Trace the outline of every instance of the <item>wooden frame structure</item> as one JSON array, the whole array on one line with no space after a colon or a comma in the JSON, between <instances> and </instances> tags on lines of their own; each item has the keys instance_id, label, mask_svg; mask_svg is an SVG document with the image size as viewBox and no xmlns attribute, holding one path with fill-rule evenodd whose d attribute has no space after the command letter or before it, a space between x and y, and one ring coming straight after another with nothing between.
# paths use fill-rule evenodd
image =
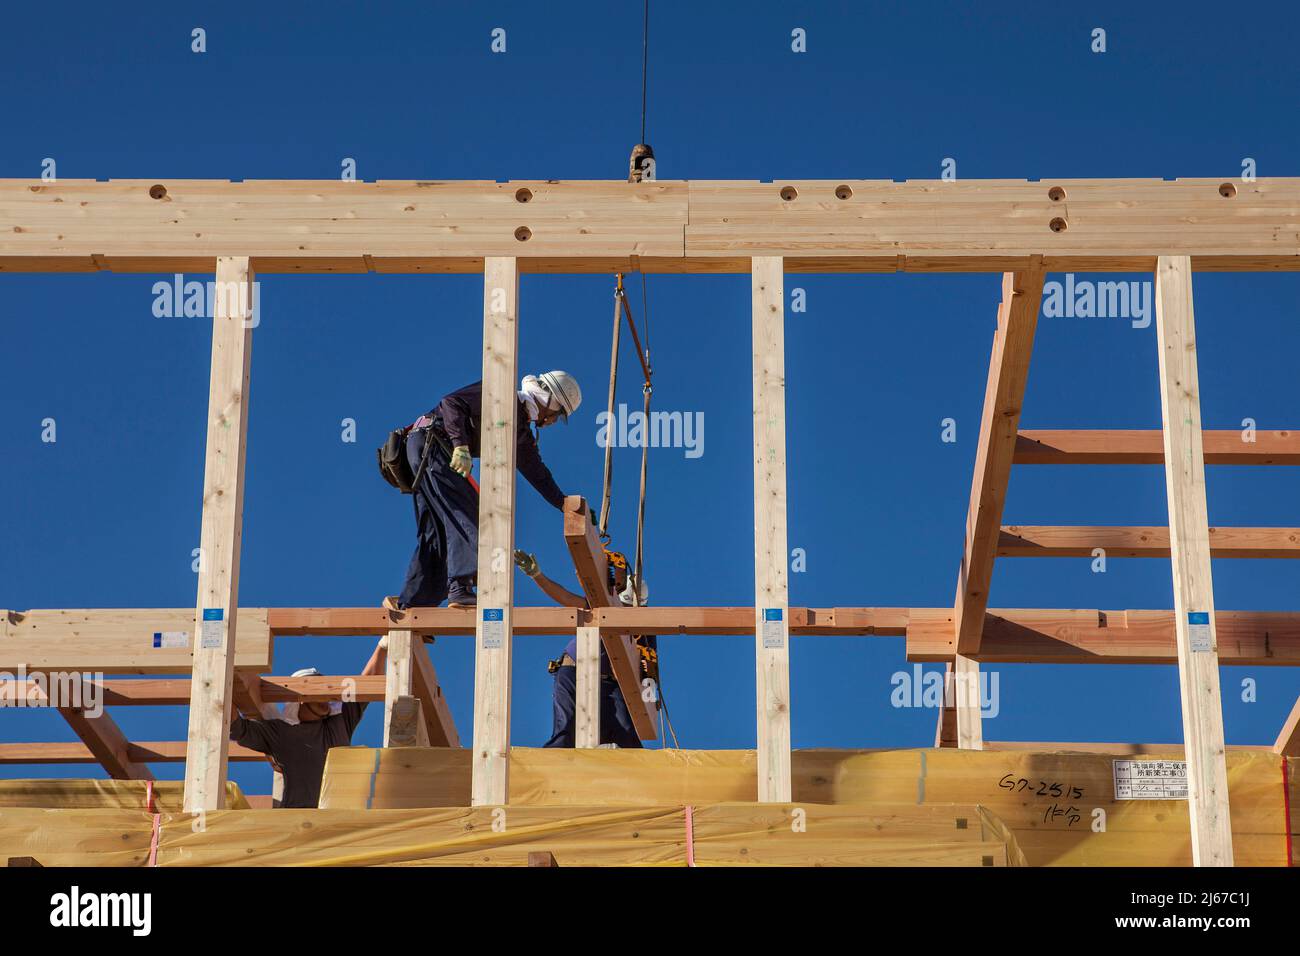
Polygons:
<instances>
[{"instance_id":1,"label":"wooden frame structure","mask_svg":"<svg viewBox=\"0 0 1300 956\"><path fill-rule=\"evenodd\" d=\"M227 744L225 729L233 705L254 713L278 699L331 699L351 679L350 691L405 713L402 737L450 747L460 743L419 634L475 635L473 803L501 805L508 794L511 648L515 634L579 634L579 744L591 747L599 738L594 668L603 642L643 739L654 737L653 710L641 696L628 635L634 633L748 634L755 637L760 802L790 800L789 637L802 634L906 636L909 660L948 662L955 692L940 716L937 742L983 747L977 684L980 662L1150 662L1179 664L1195 862L1231 865L1218 664L1300 664L1300 613L1215 612L1210 557L1298 557L1300 530L1283 528L1209 529L1204 488L1205 464L1300 464L1300 434L1278 430L1244 444L1237 433L1201 431L1191 288L1192 271L1300 270L1300 179L1190 180L641 182L0 181L0 272L215 272L219 283L247 293L256 273L484 273L483 431L478 610L239 609L238 584L251 337L248 298L220 299L215 309L198 597L195 610L5 612L0 621L0 668L191 674L190 680L103 681L108 703L190 703L189 741L131 744L110 719L64 710L84 745L0 744L0 760L98 760L114 777L144 776L149 761L186 758L185 807L193 812L221 806L227 761L248 756ZM617 271L752 274L756 598L752 608L623 608L610 599L585 504L566 505L565 534L591 610L513 606L514 428L520 273ZM955 599L952 608L792 608L788 605L784 397L783 276L787 272L1002 272L1003 284ZM1021 432L1018 426L1045 275L1066 270L1154 273L1157 289L1163 430ZM1163 463L1169 502L1169 528L1023 528L1001 524L1011 466L1064 463ZM1163 611L989 610L989 588L996 557L1088 555L1098 546L1120 556L1171 556L1176 608ZM273 638L292 634L389 634L389 671L385 678L266 678ZM142 631L178 630L187 616L192 645L142 651ZM1300 749L1300 702L1274 745L1283 754Z\"/></svg>"}]
</instances>

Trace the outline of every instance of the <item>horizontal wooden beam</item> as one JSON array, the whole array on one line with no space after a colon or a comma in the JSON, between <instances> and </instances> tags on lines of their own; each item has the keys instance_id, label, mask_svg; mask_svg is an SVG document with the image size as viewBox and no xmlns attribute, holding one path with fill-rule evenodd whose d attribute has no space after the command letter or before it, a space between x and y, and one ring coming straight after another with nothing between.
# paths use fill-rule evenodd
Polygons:
<instances>
[{"instance_id":1,"label":"horizontal wooden beam","mask_svg":"<svg viewBox=\"0 0 1300 956\"><path fill-rule=\"evenodd\" d=\"M0 610L0 671L74 671L147 674L190 673L193 659L195 611L191 609L41 609L25 611ZM271 638L264 609L241 609L236 624L236 667L259 671L271 669Z\"/></svg>"},{"instance_id":2,"label":"horizontal wooden beam","mask_svg":"<svg viewBox=\"0 0 1300 956\"><path fill-rule=\"evenodd\" d=\"M1094 753L1121 756L1182 756L1184 752L1183 744L1085 742L985 741L983 750L1014 752L1049 753L1073 752L1080 753ZM1270 749L1265 745L1226 745L1228 751L1264 752Z\"/></svg>"},{"instance_id":3,"label":"horizontal wooden beam","mask_svg":"<svg viewBox=\"0 0 1300 956\"><path fill-rule=\"evenodd\" d=\"M974 657L982 663L1134 663L1177 664L1173 611L1161 610L1080 610L1000 609L987 612L980 650ZM1219 660L1221 664L1300 665L1300 612L1217 611L1216 616ZM913 609L907 635L907 658L912 661L937 662L954 660L955 647L950 631L952 612Z\"/></svg>"},{"instance_id":4,"label":"horizontal wooden beam","mask_svg":"<svg viewBox=\"0 0 1300 956\"><path fill-rule=\"evenodd\" d=\"M571 635L578 626L599 626L603 633L753 635L755 626L753 607L650 607L634 608L617 605L590 610L554 607L515 607L514 635ZM395 626L446 636L474 634L474 611L444 608L410 609L394 620L386 610L363 608L275 608L267 610L272 633L278 636L361 636L382 633ZM791 634L903 636L906 632L910 608L793 608L789 608Z\"/></svg>"},{"instance_id":5,"label":"horizontal wooden beam","mask_svg":"<svg viewBox=\"0 0 1300 956\"><path fill-rule=\"evenodd\" d=\"M164 180L0 180L0 272L212 272L218 256L251 256L253 269L260 273L481 272L487 257L517 257L522 272L749 272L752 257L783 257L785 272L1005 272L1023 268L1037 254L1049 271L1153 271L1157 255L1189 255L1198 270L1256 271L1300 269L1300 179L1221 179L872 181L838 180L608 182L604 181L268 181Z\"/></svg>"},{"instance_id":6,"label":"horizontal wooden beam","mask_svg":"<svg viewBox=\"0 0 1300 956\"><path fill-rule=\"evenodd\" d=\"M1162 464L1164 459L1162 431L1158 430L1021 430L1018 434L1014 458L1015 465L1052 464ZM1256 431L1252 441L1246 441L1242 430L1203 430L1205 464L1232 465L1300 465L1300 430Z\"/></svg>"},{"instance_id":7,"label":"horizontal wooden beam","mask_svg":"<svg viewBox=\"0 0 1300 956\"><path fill-rule=\"evenodd\" d=\"M997 552L999 557L1091 557L1095 549L1103 549L1108 557L1170 557L1169 526L1128 527L1002 526ZM1217 558L1300 558L1300 528L1210 527L1209 532L1210 554Z\"/></svg>"},{"instance_id":8,"label":"horizontal wooden beam","mask_svg":"<svg viewBox=\"0 0 1300 956\"><path fill-rule=\"evenodd\" d=\"M991 609L986 615L984 639L994 642L975 656L981 661L1173 663L1172 611L1118 610ZM755 611L749 607L624 607L620 605L591 611L553 607L516 607L515 635L549 635L571 633L579 626L598 626L603 633L625 633L753 636ZM861 607L841 608L791 607L790 634L808 636L907 636L909 660L951 661L953 643L952 608ZM1225 663L1300 664L1300 612L1219 611L1220 654ZM321 636L365 636L392 626L384 610L363 608L283 608L266 611L269 621L284 623L287 633ZM428 629L444 635L472 635L474 611L437 608L408 611L416 630ZM267 701L289 700L309 687L323 699L333 699L333 684L345 677L301 678L266 677L260 685ZM181 703L179 682L122 680L105 682L105 686L124 696L148 696L153 690L132 691L132 684L156 689L162 703ZM382 678L356 678L359 700L382 691ZM82 670L74 660L70 669Z\"/></svg>"},{"instance_id":9,"label":"horizontal wooden beam","mask_svg":"<svg viewBox=\"0 0 1300 956\"><path fill-rule=\"evenodd\" d=\"M475 635L475 611L471 609L439 608L413 608L400 612L392 612L379 608L268 608L269 627L273 636L380 636L393 629L409 629L418 633L442 636ZM558 607L515 607L513 632L517 635L571 635L579 625L582 612L577 609Z\"/></svg>"},{"instance_id":10,"label":"horizontal wooden beam","mask_svg":"<svg viewBox=\"0 0 1300 956\"><path fill-rule=\"evenodd\" d=\"M86 744L78 742L27 742L23 743L0 743L0 764L32 764L99 763L100 759ZM154 763L183 763L185 759L186 741L131 742L126 745L126 757L137 764ZM231 742L229 746L229 759L247 762L266 761L266 755Z\"/></svg>"},{"instance_id":11,"label":"horizontal wooden beam","mask_svg":"<svg viewBox=\"0 0 1300 956\"><path fill-rule=\"evenodd\" d=\"M323 702L343 699L346 694L358 702L371 702L384 700L384 680L382 676L333 676L321 675L306 677L252 677L259 682L262 699L265 703L298 702ZM81 692L85 701L91 693L98 695L98 702L104 707L153 705L160 706L188 706L192 682L187 678L142 678L84 682ZM30 679L23 681L0 681L0 706L14 706L21 700L25 706L41 706L47 704L47 695L41 683Z\"/></svg>"}]
</instances>

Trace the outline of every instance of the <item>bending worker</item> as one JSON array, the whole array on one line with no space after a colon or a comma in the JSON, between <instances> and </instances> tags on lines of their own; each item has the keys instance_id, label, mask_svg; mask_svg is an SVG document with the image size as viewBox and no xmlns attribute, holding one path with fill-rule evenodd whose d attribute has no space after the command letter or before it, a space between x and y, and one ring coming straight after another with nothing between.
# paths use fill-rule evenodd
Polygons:
<instances>
[{"instance_id":1,"label":"bending worker","mask_svg":"<svg viewBox=\"0 0 1300 956\"><path fill-rule=\"evenodd\" d=\"M553 703L553 734L543 747L575 747L576 691L576 635L567 645L560 659L550 662L549 670L554 674ZM613 675L603 642L600 648L600 744L616 744L619 748L639 748L643 746L629 713L621 690ZM516 565L533 580L546 595L562 606L584 608L589 606L586 598L570 591L542 573L534 555L518 550L514 554ZM634 601L624 557L616 552L607 552L611 559L609 564L611 583L624 605L645 604L647 593L645 582L641 581L639 602ZM641 657L641 675L658 681L657 655L654 636L635 638Z\"/></svg>"},{"instance_id":2,"label":"bending worker","mask_svg":"<svg viewBox=\"0 0 1300 956\"><path fill-rule=\"evenodd\" d=\"M389 609L438 606L446 599L450 607L475 607L478 554L478 492L471 479L473 461L480 453L483 387L481 380L449 394L432 410L414 423L406 440L406 457L415 476L414 499L418 539L401 593L382 602ZM562 511L565 497L539 454L537 438L530 426L540 429L574 413L582 402L578 383L566 372L556 371L523 378L518 395L516 465L519 472L554 508ZM426 442L435 443L425 458Z\"/></svg>"}]
</instances>

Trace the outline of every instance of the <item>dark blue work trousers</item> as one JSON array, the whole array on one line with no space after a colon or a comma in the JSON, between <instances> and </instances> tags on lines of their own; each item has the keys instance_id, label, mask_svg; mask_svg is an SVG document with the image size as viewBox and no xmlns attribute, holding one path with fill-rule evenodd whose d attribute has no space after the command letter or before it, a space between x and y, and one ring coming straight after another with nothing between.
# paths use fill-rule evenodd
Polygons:
<instances>
[{"instance_id":1,"label":"dark blue work trousers","mask_svg":"<svg viewBox=\"0 0 1300 956\"><path fill-rule=\"evenodd\" d=\"M602 677L600 688L600 743L615 743L621 748L639 748L643 746L636 732L617 682L611 678ZM553 697L553 735L543 746L548 748L575 747L576 695L576 666L562 666L555 673Z\"/></svg>"},{"instance_id":2,"label":"dark blue work trousers","mask_svg":"<svg viewBox=\"0 0 1300 956\"><path fill-rule=\"evenodd\" d=\"M473 586L476 579L478 555L478 495L465 478L451 470L447 457L435 442L423 473L413 493L418 540L407 571L406 581L399 597L401 607L431 607L440 605L447 597L452 583L464 589ZM421 429L411 431L406 442L406 452L412 472L418 472L427 434Z\"/></svg>"}]
</instances>

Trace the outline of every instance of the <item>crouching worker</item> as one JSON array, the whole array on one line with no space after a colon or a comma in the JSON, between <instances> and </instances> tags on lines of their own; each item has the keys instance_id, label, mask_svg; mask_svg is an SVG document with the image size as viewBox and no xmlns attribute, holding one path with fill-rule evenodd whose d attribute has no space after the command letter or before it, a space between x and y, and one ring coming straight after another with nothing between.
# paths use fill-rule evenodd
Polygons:
<instances>
[{"instance_id":1,"label":"crouching worker","mask_svg":"<svg viewBox=\"0 0 1300 956\"><path fill-rule=\"evenodd\" d=\"M574 747L576 735L576 668L577 640L575 635L566 646L561 657L549 663L548 669L554 676L553 699L553 734L543 747ZM602 643L600 649L600 744L613 744L621 748L639 748L643 746L634 725ZM581 608L590 607L585 597L571 592L542 573L535 556L520 550L514 554L517 566L529 576L547 596L562 606ZM611 583L623 604L630 606L636 603L645 606L647 589L643 579L641 583L639 602L634 602L625 560L618 552L609 552ZM641 656L641 674L658 680L657 655L654 636L636 637Z\"/></svg>"},{"instance_id":2,"label":"crouching worker","mask_svg":"<svg viewBox=\"0 0 1300 956\"><path fill-rule=\"evenodd\" d=\"M348 746L366 708L365 702L308 702L285 704L283 717L278 719L234 718L230 727L230 740L250 749L267 755L283 777L284 785L280 806L284 808L317 808L327 753L333 747ZM369 676L385 673L387 642L386 636L379 643L360 675ZM293 676L318 676L314 667L296 672Z\"/></svg>"}]
</instances>

